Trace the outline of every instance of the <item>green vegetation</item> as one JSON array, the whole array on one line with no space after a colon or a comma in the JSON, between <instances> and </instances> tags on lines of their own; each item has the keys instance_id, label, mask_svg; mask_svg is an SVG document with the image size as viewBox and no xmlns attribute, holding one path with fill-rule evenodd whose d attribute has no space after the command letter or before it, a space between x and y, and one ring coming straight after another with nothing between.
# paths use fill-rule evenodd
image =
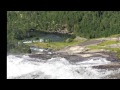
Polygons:
<instances>
[{"instance_id":1,"label":"green vegetation","mask_svg":"<svg viewBox=\"0 0 120 90\"><path fill-rule=\"evenodd\" d=\"M118 47L116 48L111 48L104 46L95 45L93 46L88 46L88 48L92 49L90 50L102 49L108 50L113 52L117 52L115 53L119 52L120 49Z\"/></svg>"},{"instance_id":2,"label":"green vegetation","mask_svg":"<svg viewBox=\"0 0 120 90\"><path fill-rule=\"evenodd\" d=\"M105 47L96 45L92 46L88 46L88 48L92 49L90 50L99 49L105 49Z\"/></svg>"},{"instance_id":3,"label":"green vegetation","mask_svg":"<svg viewBox=\"0 0 120 90\"><path fill-rule=\"evenodd\" d=\"M7 14L7 28L8 32L12 32L16 33L18 39L22 39L27 36L26 35L26 34L29 29L34 29L38 31L44 31L48 32L53 31L62 31L62 30L70 33L74 33L76 35L81 36L87 38L94 38L106 36L105 37L115 34L120 34L120 13L119 11L8 11Z\"/></svg>"},{"instance_id":4,"label":"green vegetation","mask_svg":"<svg viewBox=\"0 0 120 90\"><path fill-rule=\"evenodd\" d=\"M120 43L120 41L107 41L103 42L97 45L89 46L87 47L92 50L97 50L102 49L107 50L111 52L115 52L118 59L120 59L120 47L113 47L111 48L106 45L108 45ZM115 36L116 36L116 35L115 34Z\"/></svg>"},{"instance_id":5,"label":"green vegetation","mask_svg":"<svg viewBox=\"0 0 120 90\"><path fill-rule=\"evenodd\" d=\"M73 41L74 42L52 42L48 43L40 42L42 43L38 42L35 42L30 44L26 44L26 45L40 47L49 49L58 50L68 46L72 46L82 43L80 42L84 42L82 41L77 42Z\"/></svg>"},{"instance_id":6,"label":"green vegetation","mask_svg":"<svg viewBox=\"0 0 120 90\"><path fill-rule=\"evenodd\" d=\"M116 34L114 35L109 36L111 37L119 37L120 35L120 34Z\"/></svg>"},{"instance_id":7,"label":"green vegetation","mask_svg":"<svg viewBox=\"0 0 120 90\"><path fill-rule=\"evenodd\" d=\"M106 47L107 45L116 44L120 43L120 41L110 40L106 40L108 41L105 41L97 45L88 46L88 48L93 49L107 49L109 47ZM110 48L109 51L111 49L112 50L115 48ZM117 49L118 49L118 48L117 47Z\"/></svg>"},{"instance_id":8,"label":"green vegetation","mask_svg":"<svg viewBox=\"0 0 120 90\"><path fill-rule=\"evenodd\" d=\"M120 43L120 41L119 41L107 40L109 41L105 41L97 45L100 46L106 46L107 45Z\"/></svg>"},{"instance_id":9,"label":"green vegetation","mask_svg":"<svg viewBox=\"0 0 120 90\"><path fill-rule=\"evenodd\" d=\"M21 40L29 39L33 38L38 39L41 35L41 33L45 33L44 34L53 32L60 33L64 33L71 34L75 36L85 37L86 38L90 39L94 38L105 37L110 36L114 34L120 34L120 11L8 11L7 14L7 50L10 51L14 49L17 49L18 45L16 43ZM60 47L60 48L66 45L71 45L71 43L74 43L72 38L69 38L66 43L66 44L63 42L59 43L59 45L55 43L53 43L53 45L48 44L48 46L57 48ZM20 48L23 48L24 46L23 47L21 46ZM41 44L43 44L42 42ZM106 42L105 44L107 44ZM19 49L21 50L23 49ZM65 45L62 45L63 44ZM103 45L104 47L104 44Z\"/></svg>"},{"instance_id":10,"label":"green vegetation","mask_svg":"<svg viewBox=\"0 0 120 90\"><path fill-rule=\"evenodd\" d=\"M109 47L106 48L104 49L114 52L118 53L116 52L120 49L118 48L107 48Z\"/></svg>"}]
</instances>

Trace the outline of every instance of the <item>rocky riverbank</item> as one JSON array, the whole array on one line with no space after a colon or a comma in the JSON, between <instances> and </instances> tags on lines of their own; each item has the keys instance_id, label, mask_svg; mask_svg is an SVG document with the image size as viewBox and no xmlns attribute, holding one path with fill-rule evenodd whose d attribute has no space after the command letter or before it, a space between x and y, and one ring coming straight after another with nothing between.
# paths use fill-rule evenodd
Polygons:
<instances>
[{"instance_id":1,"label":"rocky riverbank","mask_svg":"<svg viewBox=\"0 0 120 90\"><path fill-rule=\"evenodd\" d=\"M59 57L63 57L67 59L68 60L76 62L77 61L85 60L86 58L97 57L101 57L106 58L110 61L114 62L119 61L114 52L111 52L107 50L103 49L96 50L92 50L88 48L87 47L87 46L96 45L97 45L103 42L104 41L106 40L88 40L90 41L86 41L78 45L66 47L58 51L54 51L50 50L49 52L49 50L45 52L43 52L40 54L34 54L28 55L32 58L37 58L45 60L52 58Z\"/></svg>"},{"instance_id":2,"label":"rocky riverbank","mask_svg":"<svg viewBox=\"0 0 120 90\"><path fill-rule=\"evenodd\" d=\"M94 78L113 79L120 79L120 60L117 58L115 53L107 50L102 49L96 50L92 50L88 48L87 47L87 46L100 44L101 43L101 39L100 41L98 40L92 41L92 40L80 44L78 45L66 47L58 51L48 50L40 48L32 48L33 51L34 52L24 57L22 56L13 57L15 58L22 59L23 63L24 64L29 67L29 65L33 65L33 69L35 65L36 66L36 70L33 72L32 72L14 77L10 77L10 78L17 79L38 79L59 78ZM52 71L52 70L56 70L53 72L57 73L55 75ZM73 72L75 73L75 77L73 73ZM69 77L65 75L70 75ZM56 77L51 77L51 76L55 76ZM67 68L67 72L66 70L65 68ZM22 72L20 73L24 73L26 72ZM22 69L24 68L22 67L21 67ZM67 74L64 73L68 72L67 73ZM39 67L40 69L37 68ZM101 75L96 75L99 74ZM50 71L49 69L50 67ZM74 70L72 71L70 70ZM25 64L26 63L28 64ZM39 71L36 71L37 70ZM62 69L62 72L61 71ZM61 75L62 74L62 77Z\"/></svg>"}]
</instances>

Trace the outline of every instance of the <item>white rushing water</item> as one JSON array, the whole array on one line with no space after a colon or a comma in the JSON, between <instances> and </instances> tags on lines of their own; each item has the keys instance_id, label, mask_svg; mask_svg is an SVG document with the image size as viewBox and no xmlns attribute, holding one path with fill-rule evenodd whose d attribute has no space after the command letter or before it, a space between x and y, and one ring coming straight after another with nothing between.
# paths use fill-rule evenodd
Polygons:
<instances>
[{"instance_id":1,"label":"white rushing water","mask_svg":"<svg viewBox=\"0 0 120 90\"><path fill-rule=\"evenodd\" d=\"M44 79L44 76L48 75L49 76L48 79L99 79L108 75L114 72L115 74L115 71L110 71L102 69L103 70L92 68L92 66L94 66L101 65L110 63L110 61L108 61L104 58L99 58L101 57L95 58L91 58L87 60L80 62L78 62L74 64L69 63L69 61L64 58L59 57L55 58L52 58L48 60L45 63L44 60L40 60L40 62L30 61L28 61L32 59L35 60L35 58L31 58L26 55L26 56L24 55L20 57L17 57L13 55L9 55L8 57L7 55L7 77L8 79L24 75L26 74L26 78L28 74L29 76L29 73L36 72L37 75L37 72L42 72L43 74L37 76L42 76ZM31 77L33 77L32 75Z\"/></svg>"}]
</instances>

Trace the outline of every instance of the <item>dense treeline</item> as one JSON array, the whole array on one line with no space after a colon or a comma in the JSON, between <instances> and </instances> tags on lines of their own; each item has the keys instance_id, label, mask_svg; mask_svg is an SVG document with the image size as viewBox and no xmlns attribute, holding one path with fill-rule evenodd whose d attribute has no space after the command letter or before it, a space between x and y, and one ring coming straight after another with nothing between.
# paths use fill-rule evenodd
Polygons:
<instances>
[{"instance_id":1,"label":"dense treeline","mask_svg":"<svg viewBox=\"0 0 120 90\"><path fill-rule=\"evenodd\" d=\"M99 37L108 36L112 34L116 34L120 33L120 12L118 11L10 11L8 12L7 13L7 18L8 22L7 23L7 27L8 33L15 34L16 34L16 36L21 34L22 36L26 35L26 31L32 28L41 31L56 31L64 29L77 35L80 36L88 38L94 38Z\"/></svg>"},{"instance_id":2,"label":"dense treeline","mask_svg":"<svg viewBox=\"0 0 120 90\"><path fill-rule=\"evenodd\" d=\"M118 11L8 11L7 14L7 35L8 43L14 42L16 40L21 40L29 36L28 34L28 30L30 29L34 29L37 31L55 32L56 31L60 32L61 31L67 31L65 32L76 34L74 35L79 36L87 38L94 38L108 36L114 34L119 34L120 32L120 12Z\"/></svg>"}]
</instances>

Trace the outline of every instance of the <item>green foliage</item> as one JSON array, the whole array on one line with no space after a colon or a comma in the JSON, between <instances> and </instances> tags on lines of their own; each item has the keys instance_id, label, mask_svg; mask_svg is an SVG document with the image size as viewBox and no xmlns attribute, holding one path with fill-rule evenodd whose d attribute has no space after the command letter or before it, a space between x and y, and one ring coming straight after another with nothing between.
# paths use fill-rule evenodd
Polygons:
<instances>
[{"instance_id":1,"label":"green foliage","mask_svg":"<svg viewBox=\"0 0 120 90\"><path fill-rule=\"evenodd\" d=\"M46 43L48 42L43 42L39 43L41 42L36 42L29 44L27 43L26 45L32 46L30 45L40 47L42 48L46 48L50 49L57 50L61 49L67 46L71 46L79 44L84 41L78 41L80 42L76 41L78 42L52 42L48 43L50 42Z\"/></svg>"},{"instance_id":2,"label":"green foliage","mask_svg":"<svg viewBox=\"0 0 120 90\"><path fill-rule=\"evenodd\" d=\"M107 45L120 43L120 41L116 41L108 40L110 41L105 41L97 45L102 46L103 46Z\"/></svg>"},{"instance_id":3,"label":"green foliage","mask_svg":"<svg viewBox=\"0 0 120 90\"><path fill-rule=\"evenodd\" d=\"M20 40L23 40L27 38L37 37L41 31L48 32L62 32L74 34L76 36L78 36L88 38L93 38L106 37L115 34L120 34L120 11L8 11L7 14L7 48L8 50L16 48L17 46L16 42ZM29 30L34 29L35 31L36 32L32 31L32 32ZM74 37L70 39L70 43L71 42ZM35 38L37 39L39 38Z\"/></svg>"},{"instance_id":4,"label":"green foliage","mask_svg":"<svg viewBox=\"0 0 120 90\"><path fill-rule=\"evenodd\" d=\"M105 48L97 45L93 45L95 46L88 46L88 48L92 49L90 50L99 49L103 49Z\"/></svg>"},{"instance_id":5,"label":"green foliage","mask_svg":"<svg viewBox=\"0 0 120 90\"><path fill-rule=\"evenodd\" d=\"M25 37L28 30L32 28L37 30L40 31L52 31L65 30L65 29L69 31L70 33L74 33L76 35L84 37L89 38L105 37L114 34L120 34L120 22L119 24L120 18L120 12L118 11L8 11L7 14L7 28L8 32L12 32L16 33L15 37L18 39L24 38Z\"/></svg>"}]
</instances>

